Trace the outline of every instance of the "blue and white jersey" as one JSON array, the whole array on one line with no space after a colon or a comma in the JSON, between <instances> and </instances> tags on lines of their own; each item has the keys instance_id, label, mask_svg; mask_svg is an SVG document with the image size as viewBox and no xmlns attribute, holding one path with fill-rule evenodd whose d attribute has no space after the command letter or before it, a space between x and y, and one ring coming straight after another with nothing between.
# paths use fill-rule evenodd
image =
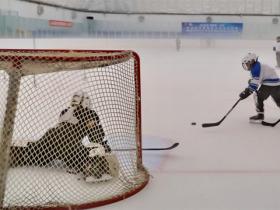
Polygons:
<instances>
[{"instance_id":1,"label":"blue and white jersey","mask_svg":"<svg viewBox=\"0 0 280 210\"><path fill-rule=\"evenodd\" d=\"M261 64L261 63L257 61L252 67L250 71L251 72L251 76L252 78L249 83L249 87L247 87L253 91L256 91L259 87L261 85L274 86L278 86L280 85L280 81L279 77L274 68L271 67L265 64Z\"/></svg>"}]
</instances>

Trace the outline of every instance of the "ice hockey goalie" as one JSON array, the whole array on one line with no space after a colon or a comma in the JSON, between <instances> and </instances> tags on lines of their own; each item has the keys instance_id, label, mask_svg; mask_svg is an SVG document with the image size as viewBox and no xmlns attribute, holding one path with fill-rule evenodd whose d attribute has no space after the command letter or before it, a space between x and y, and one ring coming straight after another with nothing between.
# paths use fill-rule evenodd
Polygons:
<instances>
[{"instance_id":1,"label":"ice hockey goalie","mask_svg":"<svg viewBox=\"0 0 280 210\"><path fill-rule=\"evenodd\" d=\"M53 163L58 161L62 162L63 169L70 173L82 175L83 179L86 181L94 181L103 180L104 176L106 176L106 181L117 176L119 172L119 164L116 156L111 153L111 149L107 141L104 141L105 134L98 115L92 108L90 99L87 93L83 91L79 91L73 94L71 101L70 106L61 112L57 126L50 128L37 142L28 142L27 147L12 146L10 152L10 167L53 167ZM89 146L85 146L82 141L86 136L90 142Z\"/></svg>"}]
</instances>

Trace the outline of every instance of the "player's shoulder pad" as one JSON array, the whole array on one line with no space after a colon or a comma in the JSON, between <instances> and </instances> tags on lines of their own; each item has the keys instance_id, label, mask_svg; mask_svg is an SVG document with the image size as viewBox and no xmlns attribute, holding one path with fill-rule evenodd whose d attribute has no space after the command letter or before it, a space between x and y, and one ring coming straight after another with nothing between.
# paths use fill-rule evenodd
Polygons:
<instances>
[{"instance_id":1,"label":"player's shoulder pad","mask_svg":"<svg viewBox=\"0 0 280 210\"><path fill-rule=\"evenodd\" d=\"M261 66L259 62L257 62L252 66L251 73L253 78L259 78L261 69Z\"/></svg>"}]
</instances>

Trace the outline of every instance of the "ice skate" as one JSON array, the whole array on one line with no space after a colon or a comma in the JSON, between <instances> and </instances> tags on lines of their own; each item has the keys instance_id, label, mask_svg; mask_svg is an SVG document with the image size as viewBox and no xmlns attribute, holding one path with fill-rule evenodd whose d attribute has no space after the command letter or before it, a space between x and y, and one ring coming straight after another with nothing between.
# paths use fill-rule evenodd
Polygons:
<instances>
[{"instance_id":1,"label":"ice skate","mask_svg":"<svg viewBox=\"0 0 280 210\"><path fill-rule=\"evenodd\" d=\"M264 119L264 114L262 113L260 113L256 115L249 118L250 123L261 123Z\"/></svg>"}]
</instances>

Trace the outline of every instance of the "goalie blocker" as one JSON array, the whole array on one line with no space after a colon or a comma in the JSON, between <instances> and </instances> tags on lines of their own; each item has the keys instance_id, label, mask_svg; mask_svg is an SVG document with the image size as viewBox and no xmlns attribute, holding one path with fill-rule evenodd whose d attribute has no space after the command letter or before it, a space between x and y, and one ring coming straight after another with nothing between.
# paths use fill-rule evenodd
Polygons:
<instances>
[{"instance_id":1,"label":"goalie blocker","mask_svg":"<svg viewBox=\"0 0 280 210\"><path fill-rule=\"evenodd\" d=\"M53 167L53 163L56 161L61 161L63 168L70 173L81 174L85 181L92 181L105 180L101 177L106 176L106 180L113 178L118 176L119 170L119 164L115 155L111 153L111 149L107 142L104 139L105 134L98 115L91 107L91 103L87 93L80 91L74 94L71 101L70 107L62 111L59 118L59 122L57 126L48 130L37 142L28 142L27 147L12 146L10 152L10 163L11 167ZM86 136L91 143L87 146L83 145L82 141Z\"/></svg>"}]
</instances>

